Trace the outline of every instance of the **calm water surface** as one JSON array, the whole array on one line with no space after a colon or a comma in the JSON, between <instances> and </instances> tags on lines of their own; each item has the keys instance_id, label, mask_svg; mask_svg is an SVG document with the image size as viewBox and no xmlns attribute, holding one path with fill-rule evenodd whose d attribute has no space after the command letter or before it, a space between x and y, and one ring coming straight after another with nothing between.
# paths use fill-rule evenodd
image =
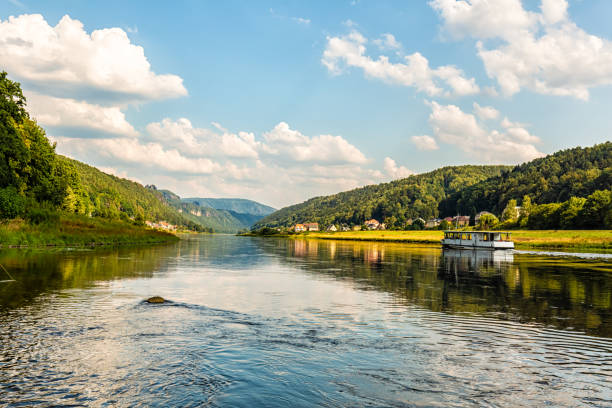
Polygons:
<instances>
[{"instance_id":1,"label":"calm water surface","mask_svg":"<svg viewBox=\"0 0 612 408\"><path fill-rule=\"evenodd\" d=\"M584 259L525 254L450 252L431 247L396 244L250 238L214 235L189 238L173 245L88 251L32 252L9 250L0 252L0 261L18 282L0 282L0 405L143 406L499 406L612 406L612 261L608 259ZM144 305L142 300L155 294L173 300L173 304Z\"/></svg>"}]
</instances>

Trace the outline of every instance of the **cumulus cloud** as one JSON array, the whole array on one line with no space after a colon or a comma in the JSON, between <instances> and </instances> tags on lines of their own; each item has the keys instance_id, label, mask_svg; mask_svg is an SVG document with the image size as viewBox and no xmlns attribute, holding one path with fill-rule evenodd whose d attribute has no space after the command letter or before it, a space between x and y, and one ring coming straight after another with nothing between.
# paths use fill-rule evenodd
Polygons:
<instances>
[{"instance_id":1,"label":"cumulus cloud","mask_svg":"<svg viewBox=\"0 0 612 408\"><path fill-rule=\"evenodd\" d=\"M391 179L398 179L407 177L416 173L407 168L403 166L398 166L394 160L387 156L384 160L384 170Z\"/></svg>"},{"instance_id":2,"label":"cumulus cloud","mask_svg":"<svg viewBox=\"0 0 612 408\"><path fill-rule=\"evenodd\" d=\"M499 111L492 107L484 106L484 107L479 105L478 103L474 102L473 106L474 110L474 112L479 119L484 120L488 120L497 119L499 116Z\"/></svg>"},{"instance_id":3,"label":"cumulus cloud","mask_svg":"<svg viewBox=\"0 0 612 408\"><path fill-rule=\"evenodd\" d=\"M397 41L393 35L389 33L385 33L379 39L373 40L373 43L378 46L382 50L396 50L401 48L401 44Z\"/></svg>"},{"instance_id":4,"label":"cumulus cloud","mask_svg":"<svg viewBox=\"0 0 612 408\"><path fill-rule=\"evenodd\" d=\"M375 59L366 54L367 39L357 31L353 31L347 35L339 37L327 37L327 44L322 57L322 63L332 74L341 74L346 67L354 67L362 69L367 77L379 79L389 83L412 87L431 96L446 95L466 95L478 93L480 89L473 78L465 78L461 70L453 66L443 66L436 68L431 68L427 59L418 52L403 57L403 62L392 63L388 57L383 55ZM393 38L393 44L400 47L393 36L385 40L385 44L389 43L390 38ZM383 44L382 40L379 44Z\"/></svg>"},{"instance_id":5,"label":"cumulus cloud","mask_svg":"<svg viewBox=\"0 0 612 408\"><path fill-rule=\"evenodd\" d=\"M223 156L241 158L257 158L260 143L256 142L254 134L245 132L234 134L228 131L218 124L212 124L224 133L219 134L209 129L194 127L189 119L181 118L175 121L167 118L161 121L148 124L146 128L148 135L155 141L160 142L188 156Z\"/></svg>"},{"instance_id":6,"label":"cumulus cloud","mask_svg":"<svg viewBox=\"0 0 612 408\"><path fill-rule=\"evenodd\" d=\"M510 96L525 88L544 94L570 96L585 100L589 98L589 89L599 86L612 85L612 41L587 33L570 20L568 13L568 4L566 0L541 0L540 12L524 10L520 0L434 0L429 3L439 14L443 22L443 30L455 38L472 37L478 39L477 50L489 77L494 78L505 95Z\"/></svg>"},{"instance_id":7,"label":"cumulus cloud","mask_svg":"<svg viewBox=\"0 0 612 408\"><path fill-rule=\"evenodd\" d=\"M291 129L288 124L284 122L280 122L270 131L264 134L265 145L263 148L266 153L287 158L291 161L304 162L329 163L347 163L362 164L367 162L365 155L345 139L340 136L326 135L320 135L312 137L308 137L295 130Z\"/></svg>"},{"instance_id":8,"label":"cumulus cloud","mask_svg":"<svg viewBox=\"0 0 612 408\"><path fill-rule=\"evenodd\" d=\"M66 133L76 134L82 137L84 133L91 136L106 137L110 134L122 136L135 137L139 134L126 119L124 113L117 107L107 107L67 98L59 98L30 92L27 99L30 112L42 126Z\"/></svg>"},{"instance_id":9,"label":"cumulus cloud","mask_svg":"<svg viewBox=\"0 0 612 408\"><path fill-rule=\"evenodd\" d=\"M162 184L180 194L192 195L207 192L214 195L247 196L278 206L306 199L314 195L326 194L387 180L393 177L401 177L409 171L402 166L395 166L392 172L366 168L365 164L372 163L359 149L340 136L324 135L308 136L292 128L285 122L280 122L269 131L258 135L253 132L231 132L216 122L210 129L196 127L186 118L174 120L168 118L158 122L149 123L144 132L136 137L120 137L97 139L85 139L61 137L57 138L59 152L118 173L126 171L146 183Z\"/></svg>"},{"instance_id":10,"label":"cumulus cloud","mask_svg":"<svg viewBox=\"0 0 612 408\"><path fill-rule=\"evenodd\" d=\"M3 68L23 82L26 86L54 96L81 99L115 100L125 102L156 100L182 96L188 94L181 79L178 75L165 74L161 75L153 72L142 47L132 44L125 31L120 28L111 28L95 30L90 34L85 31L82 23L67 16L63 17L55 27L49 25L42 15L32 14L9 18L0 22L0 59L3 63Z\"/></svg>"},{"instance_id":11,"label":"cumulus cloud","mask_svg":"<svg viewBox=\"0 0 612 408\"><path fill-rule=\"evenodd\" d=\"M422 135L420 136L411 136L411 140L418 150L435 150L439 149L436 140L430 136L426 135Z\"/></svg>"},{"instance_id":12,"label":"cumulus cloud","mask_svg":"<svg viewBox=\"0 0 612 408\"><path fill-rule=\"evenodd\" d=\"M501 124L504 130L490 130L477 120L475 115L463 112L457 105L441 105L435 102L430 103L432 111L428 119L435 135L442 142L453 145L461 150L486 162L497 163L506 163L513 164L528 161L544 155L533 144L539 142L539 138L530 134L521 124L513 123L504 118Z\"/></svg>"}]
</instances>

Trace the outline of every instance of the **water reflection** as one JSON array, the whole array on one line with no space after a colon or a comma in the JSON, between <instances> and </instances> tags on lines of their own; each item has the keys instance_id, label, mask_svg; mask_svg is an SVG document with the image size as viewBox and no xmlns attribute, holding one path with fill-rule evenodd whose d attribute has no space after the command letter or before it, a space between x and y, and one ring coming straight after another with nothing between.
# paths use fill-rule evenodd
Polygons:
<instances>
[{"instance_id":1,"label":"water reflection","mask_svg":"<svg viewBox=\"0 0 612 408\"><path fill-rule=\"evenodd\" d=\"M1 251L0 260L17 278L17 282L0 283L0 405L115 406L332 406L610 406L612 400L609 384L612 377L610 326L610 263L507 253L443 252L438 248L387 243L245 238L215 235L194 236L169 246L55 252ZM156 305L143 304L142 299L155 294L172 299L172 303ZM578 329L601 337L582 335Z\"/></svg>"},{"instance_id":2,"label":"water reflection","mask_svg":"<svg viewBox=\"0 0 612 408\"><path fill-rule=\"evenodd\" d=\"M424 306L433 311L442 312L479 314L521 322L534 322L560 329L578 330L592 335L612 337L612 265L609 261L516 254L506 251L442 250L436 247L374 242L356 242L296 239L292 240L260 240L259 244L268 252L291 254L279 258L282 262L293 263L299 262L300 267L313 273L329 275L339 278L350 278L368 287L393 293L399 302Z\"/></svg>"}]
</instances>

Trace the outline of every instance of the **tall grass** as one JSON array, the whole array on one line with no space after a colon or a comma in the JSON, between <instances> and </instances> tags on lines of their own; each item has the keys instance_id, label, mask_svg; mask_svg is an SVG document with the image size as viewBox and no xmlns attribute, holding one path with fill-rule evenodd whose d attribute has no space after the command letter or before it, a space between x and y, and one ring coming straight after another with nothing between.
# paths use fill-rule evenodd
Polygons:
<instances>
[{"instance_id":1,"label":"tall grass","mask_svg":"<svg viewBox=\"0 0 612 408\"><path fill-rule=\"evenodd\" d=\"M0 223L0 247L9 247L80 246L109 245L114 245L136 243L149 243L173 241L178 239L175 235L161 231L157 231L134 225L127 222L116 220L109 220L98 218L91 218L74 214L60 214L57 220L44 221L37 224L19 219L10 220Z\"/></svg>"}]
</instances>

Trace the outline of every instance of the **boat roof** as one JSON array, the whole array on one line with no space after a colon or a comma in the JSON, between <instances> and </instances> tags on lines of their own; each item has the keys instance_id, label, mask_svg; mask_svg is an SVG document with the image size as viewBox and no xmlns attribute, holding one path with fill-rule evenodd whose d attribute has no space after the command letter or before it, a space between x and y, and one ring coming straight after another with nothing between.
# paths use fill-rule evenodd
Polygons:
<instances>
[{"instance_id":1,"label":"boat roof","mask_svg":"<svg viewBox=\"0 0 612 408\"><path fill-rule=\"evenodd\" d=\"M443 232L448 233L448 232L455 233L493 233L510 234L513 232L509 231L482 231L464 230L446 230Z\"/></svg>"}]
</instances>

